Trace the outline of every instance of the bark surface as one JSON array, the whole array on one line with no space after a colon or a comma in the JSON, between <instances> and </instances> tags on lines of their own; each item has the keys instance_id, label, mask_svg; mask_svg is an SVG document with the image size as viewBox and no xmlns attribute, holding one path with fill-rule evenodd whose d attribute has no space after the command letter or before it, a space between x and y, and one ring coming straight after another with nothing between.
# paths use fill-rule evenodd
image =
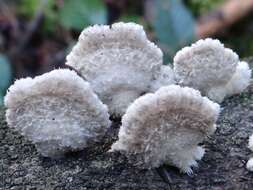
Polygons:
<instances>
[{"instance_id":1,"label":"bark surface","mask_svg":"<svg viewBox=\"0 0 253 190\"><path fill-rule=\"evenodd\" d=\"M168 184L164 183L155 170L141 170L129 164L124 156L117 153L107 153L111 145L117 138L117 133L120 125L120 121L114 121L112 127L103 143L98 144L91 148L75 153L68 154L64 158L57 160L42 157L37 153L35 148L31 143L15 132L7 127L4 117L5 111L2 107L0 110L0 190L47 189L69 189L67 190L104 189L149 190L161 190L169 189ZM222 111L218 123L218 128L215 134L204 142L206 149L206 154L199 164L199 168L194 169L194 173L191 177L180 173L174 168L169 168L173 182L171 187L174 189L186 190L193 189L204 190L208 189L213 190L237 190L252 189L253 185L253 172L247 171L245 166L248 159L253 156L253 153L247 148L248 138L253 132L253 86L251 85L245 93L226 99L222 105Z\"/></svg>"}]
</instances>

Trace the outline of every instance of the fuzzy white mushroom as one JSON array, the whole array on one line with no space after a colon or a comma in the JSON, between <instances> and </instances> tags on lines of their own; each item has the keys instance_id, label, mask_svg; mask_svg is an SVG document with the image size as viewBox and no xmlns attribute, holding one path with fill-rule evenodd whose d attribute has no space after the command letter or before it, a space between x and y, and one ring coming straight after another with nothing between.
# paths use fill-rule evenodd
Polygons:
<instances>
[{"instance_id":1,"label":"fuzzy white mushroom","mask_svg":"<svg viewBox=\"0 0 253 190\"><path fill-rule=\"evenodd\" d=\"M253 158L250 158L247 163L246 166L246 167L249 171L253 171Z\"/></svg>"},{"instance_id":2,"label":"fuzzy white mushroom","mask_svg":"<svg viewBox=\"0 0 253 190\"><path fill-rule=\"evenodd\" d=\"M34 78L28 78L17 80L9 89L4 101L6 108L7 106L6 118L9 126L19 132L29 140L35 144L37 149L43 156L52 157L58 157L68 151L77 150L81 149L90 145L90 143L97 141L100 137L104 135L110 124L109 116L107 106L102 103L94 93L88 83L86 82L73 71L65 69L58 69Z\"/></svg>"},{"instance_id":3,"label":"fuzzy white mushroom","mask_svg":"<svg viewBox=\"0 0 253 190\"><path fill-rule=\"evenodd\" d=\"M128 105L142 94L148 91L152 81L162 65L162 52L157 46L149 41L142 26L134 23L116 23L110 26L106 25L96 25L84 29L80 36L78 42L68 56L66 64L78 70L81 74L91 85L100 98L108 106L110 114L123 115Z\"/></svg>"},{"instance_id":4,"label":"fuzzy white mushroom","mask_svg":"<svg viewBox=\"0 0 253 190\"><path fill-rule=\"evenodd\" d=\"M253 158L250 158L246 165L246 167L249 171L253 171ZM253 150L253 135L251 135L249 139L248 147L252 152Z\"/></svg>"},{"instance_id":5,"label":"fuzzy white mushroom","mask_svg":"<svg viewBox=\"0 0 253 190\"><path fill-rule=\"evenodd\" d=\"M181 171L189 174L192 173L191 167L197 165L196 160L199 160L203 157L205 150L197 144L203 141L205 137L212 134L216 129L215 123L219 113L219 105L211 101L207 98L201 96L200 92L188 87L182 87L175 85L169 85L171 86L162 87L157 91L154 94L150 93L140 97L130 105L122 119L122 125L119 132L119 139L111 146L111 151L119 151L126 154L130 160L137 165L141 165L148 168L153 168L158 167L164 164L169 164L178 167Z\"/></svg>"},{"instance_id":6,"label":"fuzzy white mushroom","mask_svg":"<svg viewBox=\"0 0 253 190\"><path fill-rule=\"evenodd\" d=\"M227 84L225 88L226 88L227 95L239 94L240 93L249 86L251 77L251 71L247 62L242 61L237 64L236 71L233 75L229 82Z\"/></svg>"},{"instance_id":7,"label":"fuzzy white mushroom","mask_svg":"<svg viewBox=\"0 0 253 190\"><path fill-rule=\"evenodd\" d=\"M248 86L250 79L251 75L251 71L248 66L247 62L239 62L239 58L237 54L230 49L224 47L224 45L218 40L209 39L200 40L189 47L186 47L179 51L174 58L174 68L175 76L179 84L186 86L192 87L201 91L202 95L206 95L211 99L215 101L220 102L227 96L240 93Z\"/></svg>"}]
</instances>

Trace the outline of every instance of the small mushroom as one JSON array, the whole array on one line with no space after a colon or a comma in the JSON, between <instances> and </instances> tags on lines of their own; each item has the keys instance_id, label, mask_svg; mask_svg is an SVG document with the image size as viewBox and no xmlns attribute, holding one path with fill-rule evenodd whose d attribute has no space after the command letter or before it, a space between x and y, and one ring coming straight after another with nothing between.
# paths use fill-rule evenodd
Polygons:
<instances>
[{"instance_id":1,"label":"small mushroom","mask_svg":"<svg viewBox=\"0 0 253 190\"><path fill-rule=\"evenodd\" d=\"M253 171L253 158L250 158L247 163L246 166L246 167L249 171Z\"/></svg>"},{"instance_id":2,"label":"small mushroom","mask_svg":"<svg viewBox=\"0 0 253 190\"><path fill-rule=\"evenodd\" d=\"M8 125L20 133L33 143L34 143L37 149L43 156L50 157L58 157L69 151L79 150L90 145L93 142L97 141L100 137L104 135L110 125L108 110L106 106L98 98L91 89L90 85L86 82L73 71L65 69L58 69L34 78L28 78L17 80L9 89L5 98L4 103L7 108L6 117Z\"/></svg>"},{"instance_id":3,"label":"small mushroom","mask_svg":"<svg viewBox=\"0 0 253 190\"><path fill-rule=\"evenodd\" d=\"M175 77L178 83L184 86L188 86L197 89L201 91L202 95L208 96L211 99L218 102L222 102L225 97L242 92L248 85L250 80L251 72L246 62L239 62L239 58L237 54L230 49L224 47L224 46L219 40L215 40L208 38L204 40L200 40L189 47L186 47L179 51L174 58L174 67Z\"/></svg>"},{"instance_id":4,"label":"small mushroom","mask_svg":"<svg viewBox=\"0 0 253 190\"><path fill-rule=\"evenodd\" d=\"M253 171L253 158L250 158L247 163L246 166L246 167L249 171ZM249 139L248 149L249 148L252 152L253 150L253 135L251 135Z\"/></svg>"},{"instance_id":5,"label":"small mushroom","mask_svg":"<svg viewBox=\"0 0 253 190\"><path fill-rule=\"evenodd\" d=\"M157 92L144 95L137 99L130 105L122 119L122 125L119 132L119 139L111 146L111 151L119 151L127 155L130 161L137 165L147 168L158 168L164 164L172 165L178 167L183 173L192 174L192 166L197 166L197 160L199 160L203 157L205 150L200 146L197 145L204 140L206 136L213 134L216 129L215 123L219 113L219 105L211 101L207 98L201 96L200 92L188 87L182 87L175 85L171 85L169 86L161 87Z\"/></svg>"},{"instance_id":6,"label":"small mushroom","mask_svg":"<svg viewBox=\"0 0 253 190\"><path fill-rule=\"evenodd\" d=\"M132 102L142 94L149 91L149 87L159 71L162 64L162 52L157 46L148 40L142 26L134 23L124 23L120 22L110 26L104 25L96 25L84 29L79 38L78 42L68 56L66 64L76 69L87 80L103 102L108 106L110 114L118 116L122 116L129 105Z\"/></svg>"}]
</instances>

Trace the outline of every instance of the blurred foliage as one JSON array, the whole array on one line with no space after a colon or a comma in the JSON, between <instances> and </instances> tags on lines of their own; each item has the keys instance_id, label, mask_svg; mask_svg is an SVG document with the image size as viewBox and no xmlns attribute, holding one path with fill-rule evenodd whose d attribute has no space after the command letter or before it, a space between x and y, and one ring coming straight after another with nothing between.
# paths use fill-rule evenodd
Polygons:
<instances>
[{"instance_id":1,"label":"blurred foliage","mask_svg":"<svg viewBox=\"0 0 253 190\"><path fill-rule=\"evenodd\" d=\"M10 63L8 59L5 55L1 54L0 55L0 105L4 104L3 103L3 98L5 94L6 90L10 84L12 79L12 73Z\"/></svg>"},{"instance_id":2,"label":"blurred foliage","mask_svg":"<svg viewBox=\"0 0 253 190\"><path fill-rule=\"evenodd\" d=\"M83 28L88 26L92 24L105 24L106 22L106 9L102 1L100 0L70 0L66 0L64 1L64 5L59 11L59 20L61 25L67 28L72 28L78 30L82 30Z\"/></svg>"},{"instance_id":3,"label":"blurred foliage","mask_svg":"<svg viewBox=\"0 0 253 190\"><path fill-rule=\"evenodd\" d=\"M118 21L127 22L134 22L140 24L142 24L143 20L144 19L140 16L135 14L129 14L131 15L125 14L121 16L118 20Z\"/></svg>"},{"instance_id":4,"label":"blurred foliage","mask_svg":"<svg viewBox=\"0 0 253 190\"><path fill-rule=\"evenodd\" d=\"M43 26L46 32L53 32L56 26L61 26L67 29L74 29L79 31L88 26L92 24L106 24L106 9L104 3L100 0L65 0L60 3L55 0L21 0L18 5L17 10L18 8L18 13L28 18L32 18L37 14L38 10L42 8L44 12L44 17L45 15Z\"/></svg>"},{"instance_id":5,"label":"blurred foliage","mask_svg":"<svg viewBox=\"0 0 253 190\"><path fill-rule=\"evenodd\" d=\"M227 29L226 34L218 38L220 39L229 47L235 51L241 56L239 57L248 57L253 55L253 35L252 37L253 29L253 12L242 20L233 26L231 28Z\"/></svg>"},{"instance_id":6,"label":"blurred foliage","mask_svg":"<svg viewBox=\"0 0 253 190\"><path fill-rule=\"evenodd\" d=\"M103 24L107 23L108 11L106 4L103 2L109 2L115 6L119 6L120 14L118 19L114 21L133 22L141 24L145 27L151 29L150 33L159 43L165 54L166 61L172 58L176 51L183 46L195 40L194 33L195 23L193 15L196 17L216 8L227 0L157 0L153 1L154 6L152 8L156 13L155 18L150 22L146 21L144 17L144 13L143 9L145 2L144 0L137 1L127 0L23 0L13 1L3 0L6 2L11 2L16 3L17 11L18 15L22 15L26 19L33 19L39 10L43 9L44 14L43 27L45 33L51 33L53 37L57 31L62 29L67 31L72 30L79 32L86 27L93 24ZM238 51L242 56L253 54L253 42L251 32L246 31L245 33L230 33L224 37L223 36L219 37L227 43L231 47ZM242 41L247 41L247 43L242 43Z\"/></svg>"},{"instance_id":7,"label":"blurred foliage","mask_svg":"<svg viewBox=\"0 0 253 190\"><path fill-rule=\"evenodd\" d=\"M216 8L227 0L153 0L153 5L150 14L152 18L152 11L155 12L153 20L145 20L144 14L146 14L145 6L146 0L133 1L131 0L0 0L6 3L12 2L16 6L17 17L21 16L22 24L33 19L39 11L43 11L44 15L43 24L41 33L46 34L51 33L50 38L57 38L57 43L62 42L66 45L70 46L70 42L75 40L81 30L86 27L93 24L107 24L110 13L114 11L117 18L112 22L120 21L127 22L135 22L143 25L152 41L156 40L159 45L163 50L166 63L171 60L177 50L195 40L195 17L206 13L212 9ZM222 40L228 46L239 52L241 56L253 55L253 44L252 29L244 31L245 28L253 28L253 23L248 21L245 25L241 26L238 22L239 29L231 29L238 32L231 32L226 29L224 30L226 35L221 34L218 38ZM38 41L42 41L46 35L42 35ZM109 10L108 5L109 3L113 8ZM252 21L253 14L250 18Z\"/></svg>"},{"instance_id":8,"label":"blurred foliage","mask_svg":"<svg viewBox=\"0 0 253 190\"><path fill-rule=\"evenodd\" d=\"M28 0L21 0L18 5L18 13L19 13L29 18L31 18L35 15L40 3L40 1Z\"/></svg>"},{"instance_id":9,"label":"blurred foliage","mask_svg":"<svg viewBox=\"0 0 253 190\"><path fill-rule=\"evenodd\" d=\"M162 48L165 55L165 62L171 61L172 58L177 50L186 44L192 42L195 38L195 21L192 16L188 9L187 9L181 1L177 0L163 1L165 0L156 0L154 10L155 8L156 17L152 20L152 24L161 48ZM187 25L187 30L186 28Z\"/></svg>"},{"instance_id":10,"label":"blurred foliage","mask_svg":"<svg viewBox=\"0 0 253 190\"><path fill-rule=\"evenodd\" d=\"M198 16L203 14L213 9L214 9L226 1L227 0L185 0L186 5L187 5L193 14L194 16Z\"/></svg>"},{"instance_id":11,"label":"blurred foliage","mask_svg":"<svg viewBox=\"0 0 253 190\"><path fill-rule=\"evenodd\" d=\"M44 15L44 22L43 29L47 32L53 32L54 30L54 28L57 23L58 16L54 8L55 8L55 1L53 0L20 0L17 6L17 13L21 15L28 19L32 19L37 13L40 9L43 9Z\"/></svg>"}]
</instances>

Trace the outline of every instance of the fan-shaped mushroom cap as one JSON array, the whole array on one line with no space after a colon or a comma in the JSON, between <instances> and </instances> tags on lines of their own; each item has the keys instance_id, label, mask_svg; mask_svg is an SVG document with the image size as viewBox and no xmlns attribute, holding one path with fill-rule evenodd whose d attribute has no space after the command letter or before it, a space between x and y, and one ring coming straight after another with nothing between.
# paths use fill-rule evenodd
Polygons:
<instances>
[{"instance_id":1,"label":"fan-shaped mushroom cap","mask_svg":"<svg viewBox=\"0 0 253 190\"><path fill-rule=\"evenodd\" d=\"M189 86L194 88L200 90L203 95L206 95L213 100L220 102L225 98L223 97L236 93L240 92L245 89L249 81L249 73L245 62L241 62L238 64L239 60L239 56L230 49L223 47L225 46L219 42L221 41L210 39L206 39L204 40L200 40L194 44L190 47L186 47L179 51L174 58L174 69L176 78L179 83L185 86ZM241 82L235 82L233 78L237 78L235 79Z\"/></svg>"},{"instance_id":2,"label":"fan-shaped mushroom cap","mask_svg":"<svg viewBox=\"0 0 253 190\"><path fill-rule=\"evenodd\" d=\"M5 105L8 109L6 115L8 125L16 130L26 137L35 144L38 150L42 155L52 157L57 157L70 150L77 150L88 146L92 142L96 141L100 136L104 135L110 124L108 110L106 106L98 98L91 89L90 85L86 82L74 72L66 69L55 70L34 78L28 78L17 80L9 89L5 99Z\"/></svg>"},{"instance_id":3,"label":"fan-shaped mushroom cap","mask_svg":"<svg viewBox=\"0 0 253 190\"><path fill-rule=\"evenodd\" d=\"M85 29L81 34L78 42L69 55L68 54L66 64L78 70L85 79L90 82L93 89L104 103L108 105L109 110L111 114L122 115L125 111L129 104L142 94L142 93L147 92L151 81L154 76L155 72L159 70L162 63L162 53L159 48L148 40L142 26L132 23L116 23L111 26L103 25L96 25Z\"/></svg>"},{"instance_id":4,"label":"fan-shaped mushroom cap","mask_svg":"<svg viewBox=\"0 0 253 190\"><path fill-rule=\"evenodd\" d=\"M176 85L169 85L171 86L162 87L153 94L147 94L137 99L130 105L122 119L122 125L119 132L119 138L117 142L113 144L111 150L114 151L120 151L126 154L131 159L133 158L136 165L143 165L148 168L157 167L165 163L173 165L179 168L184 172L191 173L191 166L197 165L196 160L201 159L204 154L204 149L198 145L206 136L212 134L216 129L215 125L219 112L219 105L211 101L207 98L201 96L199 91L187 87L183 88Z\"/></svg>"}]
</instances>

